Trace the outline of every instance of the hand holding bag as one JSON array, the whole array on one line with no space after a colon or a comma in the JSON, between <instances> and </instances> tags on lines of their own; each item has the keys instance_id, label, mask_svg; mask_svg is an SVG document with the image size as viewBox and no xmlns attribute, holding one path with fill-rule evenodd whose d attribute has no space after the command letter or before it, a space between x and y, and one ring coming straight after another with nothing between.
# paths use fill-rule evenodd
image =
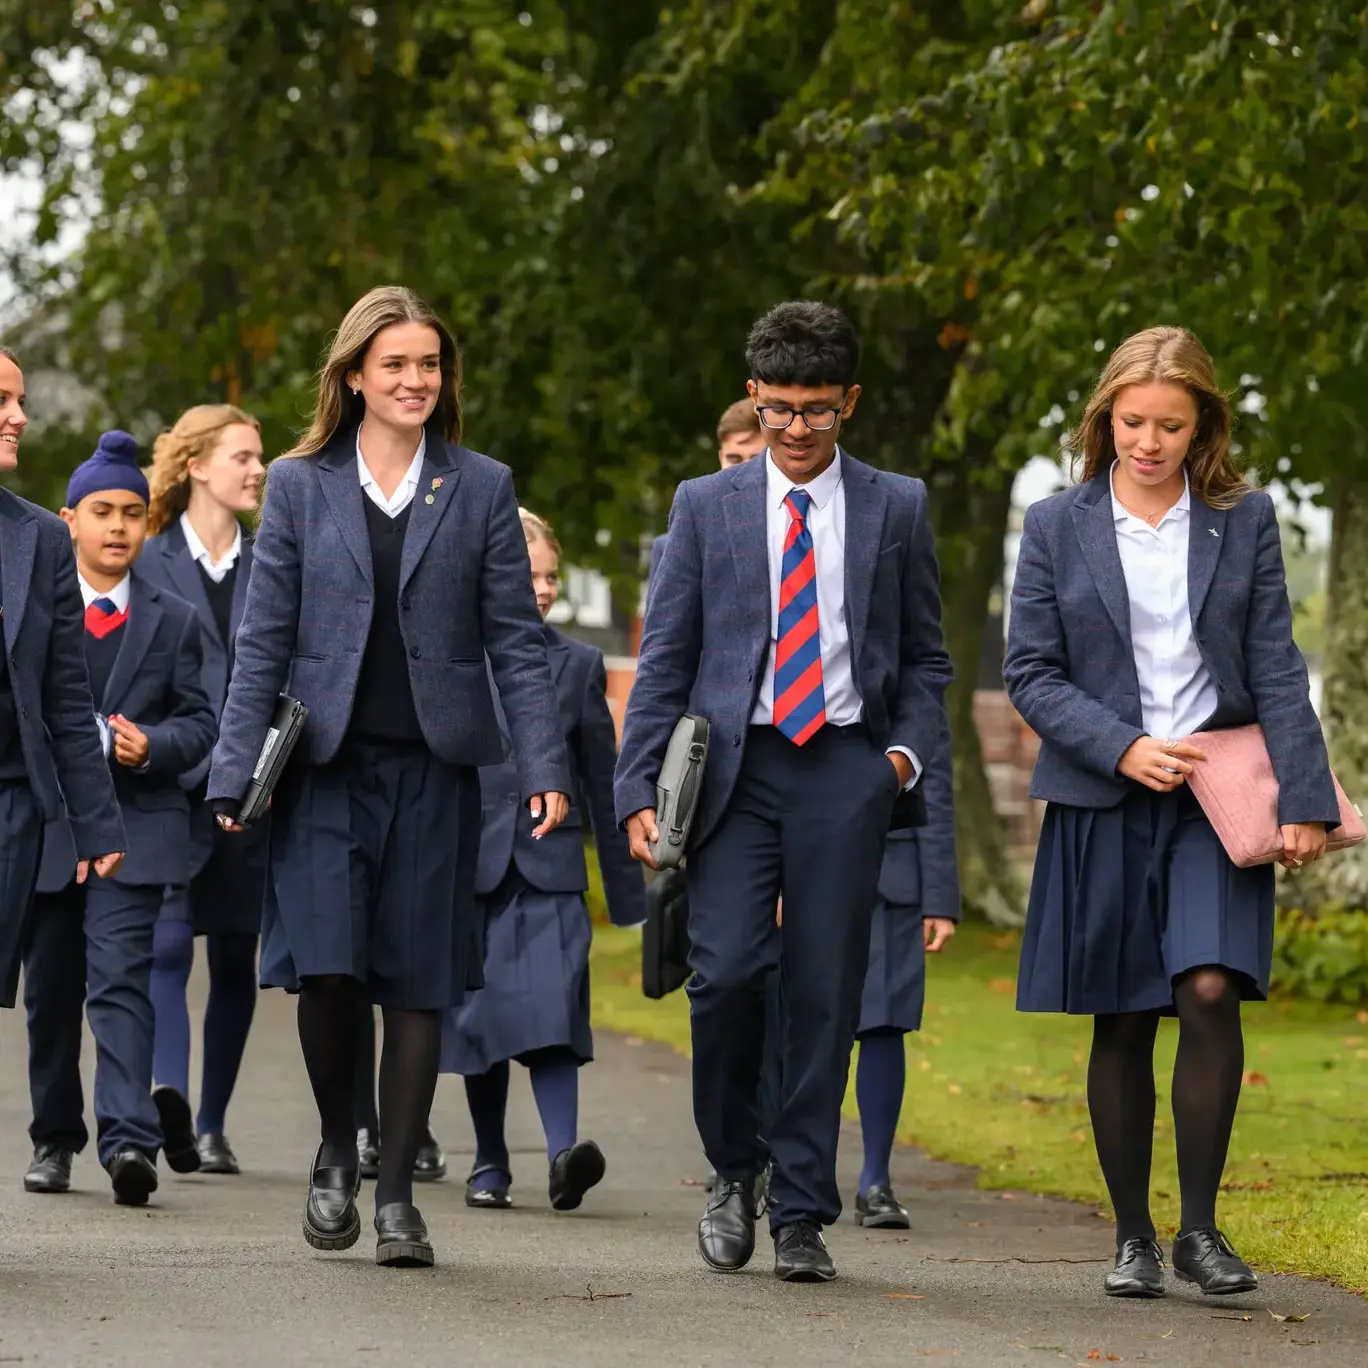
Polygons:
<instances>
[{"instance_id":1,"label":"hand holding bag","mask_svg":"<svg viewBox=\"0 0 1368 1368\"><path fill-rule=\"evenodd\" d=\"M1186 739L1207 755L1206 761L1195 761L1187 782L1233 863L1241 869L1274 862L1284 853L1278 814L1278 787L1261 726L1253 724L1235 728L1197 733ZM1349 799L1333 774L1341 825L1327 833L1326 853L1357 845L1365 839L1365 826L1359 810Z\"/></svg>"}]
</instances>

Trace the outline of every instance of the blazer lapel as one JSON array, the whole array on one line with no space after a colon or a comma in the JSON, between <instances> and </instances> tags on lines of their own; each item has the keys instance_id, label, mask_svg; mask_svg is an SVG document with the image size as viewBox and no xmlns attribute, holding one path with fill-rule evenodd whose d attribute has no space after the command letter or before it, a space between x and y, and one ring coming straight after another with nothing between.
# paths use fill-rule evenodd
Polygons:
<instances>
[{"instance_id":1,"label":"blazer lapel","mask_svg":"<svg viewBox=\"0 0 1368 1368\"><path fill-rule=\"evenodd\" d=\"M210 635L217 640L217 624L199 571L191 558L181 525L177 522L171 525L158 541L158 548L166 561L168 574L180 596L192 604L197 610Z\"/></svg>"},{"instance_id":2,"label":"blazer lapel","mask_svg":"<svg viewBox=\"0 0 1368 1368\"><path fill-rule=\"evenodd\" d=\"M842 481L845 499L844 582L847 629L850 638L852 671L861 657L878 556L883 549L882 535L887 506L887 497L879 486L873 469L848 457L842 452L839 458L843 462Z\"/></svg>"},{"instance_id":3,"label":"blazer lapel","mask_svg":"<svg viewBox=\"0 0 1368 1368\"><path fill-rule=\"evenodd\" d=\"M402 554L399 586L402 593L420 562L438 526L452 503L462 470L458 457L459 449L436 437L432 437L429 441L411 511Z\"/></svg>"},{"instance_id":4,"label":"blazer lapel","mask_svg":"<svg viewBox=\"0 0 1368 1368\"><path fill-rule=\"evenodd\" d=\"M114 661L101 702L101 711L107 715L117 712L153 641L164 614L152 590L135 576L131 578L128 618L119 651Z\"/></svg>"},{"instance_id":5,"label":"blazer lapel","mask_svg":"<svg viewBox=\"0 0 1368 1368\"><path fill-rule=\"evenodd\" d=\"M1074 527L1089 570L1108 613L1127 647L1131 642L1131 628L1129 612L1129 596L1117 544L1108 475L1103 475L1083 487L1072 508Z\"/></svg>"},{"instance_id":6,"label":"blazer lapel","mask_svg":"<svg viewBox=\"0 0 1368 1368\"><path fill-rule=\"evenodd\" d=\"M546 636L548 661L551 669L553 681L558 684L561 676L570 658L570 650L555 632L548 632Z\"/></svg>"},{"instance_id":7,"label":"blazer lapel","mask_svg":"<svg viewBox=\"0 0 1368 1368\"><path fill-rule=\"evenodd\" d=\"M0 553L0 568L3 574L3 635L7 653L12 652L24 617L31 581L37 541L37 522L19 505L12 517L10 508L0 506L0 519L3 523L4 546Z\"/></svg>"},{"instance_id":8,"label":"blazer lapel","mask_svg":"<svg viewBox=\"0 0 1368 1368\"><path fill-rule=\"evenodd\" d=\"M348 427L338 433L317 460L320 485L331 512L358 568L368 583L373 584L374 576L369 537L362 500L366 497L361 490L356 464L356 429Z\"/></svg>"},{"instance_id":9,"label":"blazer lapel","mask_svg":"<svg viewBox=\"0 0 1368 1368\"><path fill-rule=\"evenodd\" d=\"M772 605L767 537L767 499L766 457L760 456L737 469L732 476L732 489L722 499L723 513L741 600L750 616L759 627L761 639L767 643L770 635Z\"/></svg>"},{"instance_id":10,"label":"blazer lapel","mask_svg":"<svg viewBox=\"0 0 1368 1368\"><path fill-rule=\"evenodd\" d=\"M1189 527L1188 580L1189 616L1195 627L1212 584L1224 541L1227 513L1225 509L1212 508L1194 496L1190 500Z\"/></svg>"}]
</instances>

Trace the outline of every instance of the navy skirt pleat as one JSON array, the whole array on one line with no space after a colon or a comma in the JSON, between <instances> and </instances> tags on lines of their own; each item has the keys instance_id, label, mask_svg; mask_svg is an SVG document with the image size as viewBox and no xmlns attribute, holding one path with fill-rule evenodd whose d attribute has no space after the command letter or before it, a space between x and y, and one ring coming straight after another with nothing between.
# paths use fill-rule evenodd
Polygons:
<instances>
[{"instance_id":1,"label":"navy skirt pleat","mask_svg":"<svg viewBox=\"0 0 1368 1368\"><path fill-rule=\"evenodd\" d=\"M880 896L874 909L869 963L865 978L857 1037L870 1031L894 1029L908 1032L920 1029L923 1014L925 991L925 956L922 913L919 905L892 904Z\"/></svg>"},{"instance_id":2,"label":"navy skirt pleat","mask_svg":"<svg viewBox=\"0 0 1368 1368\"><path fill-rule=\"evenodd\" d=\"M593 1059L589 993L589 953L592 935L589 914L582 893L546 892L531 887L517 873L511 873L494 893L482 900L486 909L484 984L447 1017L443 1032L442 1071L467 1075L485 1073L497 1063L550 1047L566 1047L583 1063Z\"/></svg>"},{"instance_id":3,"label":"navy skirt pleat","mask_svg":"<svg viewBox=\"0 0 1368 1368\"><path fill-rule=\"evenodd\" d=\"M14 1007L41 852L44 826L40 810L26 781L0 781L0 1007Z\"/></svg>"},{"instance_id":4,"label":"navy skirt pleat","mask_svg":"<svg viewBox=\"0 0 1368 1368\"><path fill-rule=\"evenodd\" d=\"M481 817L478 778L474 767L453 766L416 748L353 744L330 764L291 771L276 796L272 812L269 871L262 915L261 986L297 990L301 977L342 974L364 982L374 1004L412 1010L441 1010L456 1005L468 989L479 985L483 947L482 922L473 893Z\"/></svg>"},{"instance_id":5,"label":"navy skirt pleat","mask_svg":"<svg viewBox=\"0 0 1368 1368\"><path fill-rule=\"evenodd\" d=\"M1017 1003L1019 1010L1096 1014L1173 1009L1173 979L1199 966L1220 966L1239 974L1242 996L1255 1000L1267 997L1273 943L1274 873L1271 865L1239 870L1229 859L1190 789L1161 794L1136 785L1114 809L1095 809L1049 804L1042 826L1023 937Z\"/></svg>"}]
</instances>

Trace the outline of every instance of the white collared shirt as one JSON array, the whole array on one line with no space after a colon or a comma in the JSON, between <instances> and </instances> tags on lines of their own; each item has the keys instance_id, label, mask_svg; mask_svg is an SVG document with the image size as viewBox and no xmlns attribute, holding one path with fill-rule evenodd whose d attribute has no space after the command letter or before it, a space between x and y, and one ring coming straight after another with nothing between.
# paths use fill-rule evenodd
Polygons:
<instances>
[{"instance_id":1,"label":"white collared shirt","mask_svg":"<svg viewBox=\"0 0 1368 1368\"><path fill-rule=\"evenodd\" d=\"M385 497L367 466L361 451L360 440L360 429L358 429L357 444L357 466L361 488L374 504L391 518L397 517L411 504L416 494L426 450L426 432L422 434L416 453L405 475L389 498Z\"/></svg>"},{"instance_id":2,"label":"white collared shirt","mask_svg":"<svg viewBox=\"0 0 1368 1368\"><path fill-rule=\"evenodd\" d=\"M1219 694L1196 644L1188 594L1190 495L1185 469L1185 493L1154 528L1122 507L1112 486L1111 498L1117 544L1129 598L1132 648L1139 683L1143 725L1150 735L1166 740L1181 739L1201 729L1216 710Z\"/></svg>"},{"instance_id":3,"label":"white collared shirt","mask_svg":"<svg viewBox=\"0 0 1368 1368\"><path fill-rule=\"evenodd\" d=\"M130 575L126 574L113 588L107 591L95 590L78 571L78 581L84 605L88 609L97 599L106 599L114 604L116 612L126 612L129 606L131 591ZM101 740L104 755L108 759L112 743L111 729L108 720L97 708L95 717Z\"/></svg>"},{"instance_id":4,"label":"white collared shirt","mask_svg":"<svg viewBox=\"0 0 1368 1368\"><path fill-rule=\"evenodd\" d=\"M863 716L863 703L854 680L845 599L845 545L846 519L842 456L839 448L831 466L805 485L796 485L781 473L768 449L764 455L766 487L766 528L771 606L771 644L751 722L756 725L772 725L775 663L779 628L779 611L784 543L792 520L784 501L793 490L805 491L812 499L805 522L813 540L822 679L827 724L842 726L859 722ZM893 747L908 758L914 768L909 788L920 778L921 764L916 756L904 747Z\"/></svg>"},{"instance_id":5,"label":"white collared shirt","mask_svg":"<svg viewBox=\"0 0 1368 1368\"><path fill-rule=\"evenodd\" d=\"M242 536L240 524L236 524L235 536L231 547L220 561L214 562L207 548L194 530L187 513L182 513L179 522L191 557L214 583L221 583L241 556Z\"/></svg>"}]
</instances>

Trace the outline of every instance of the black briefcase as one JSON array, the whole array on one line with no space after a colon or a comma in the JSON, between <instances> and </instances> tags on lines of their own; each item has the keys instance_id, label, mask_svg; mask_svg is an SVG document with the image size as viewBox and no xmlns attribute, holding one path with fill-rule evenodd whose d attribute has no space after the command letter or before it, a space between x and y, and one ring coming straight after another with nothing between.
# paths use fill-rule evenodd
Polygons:
<instances>
[{"instance_id":1,"label":"black briefcase","mask_svg":"<svg viewBox=\"0 0 1368 1368\"><path fill-rule=\"evenodd\" d=\"M650 999L660 999L682 987L690 976L688 961L691 946L688 931L688 906L685 873L679 869L670 869L658 875L647 888L647 916L642 935L642 991Z\"/></svg>"},{"instance_id":2,"label":"black briefcase","mask_svg":"<svg viewBox=\"0 0 1368 1368\"><path fill-rule=\"evenodd\" d=\"M299 701L282 694L244 797L238 819L242 826L249 826L265 817L269 810L271 798L293 750L303 732L308 713L307 707Z\"/></svg>"}]
</instances>

